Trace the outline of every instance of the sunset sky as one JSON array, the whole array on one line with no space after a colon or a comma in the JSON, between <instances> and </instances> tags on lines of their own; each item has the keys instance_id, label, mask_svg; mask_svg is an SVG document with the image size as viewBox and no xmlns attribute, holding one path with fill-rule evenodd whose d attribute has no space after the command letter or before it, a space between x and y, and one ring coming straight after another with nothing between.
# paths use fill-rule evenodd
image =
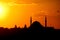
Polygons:
<instances>
[{"instance_id":1,"label":"sunset sky","mask_svg":"<svg viewBox=\"0 0 60 40\"><path fill-rule=\"evenodd\" d=\"M20 26L22 28L26 23L28 27L29 25L30 16L32 16L34 22L35 20L39 21L43 26L44 24L44 17L46 14L48 22L48 26L53 26L55 28L59 28L60 30L60 0L0 0L0 24L1 28L3 26L5 29L6 27L9 28L13 28L15 24L18 26Z\"/></svg>"}]
</instances>

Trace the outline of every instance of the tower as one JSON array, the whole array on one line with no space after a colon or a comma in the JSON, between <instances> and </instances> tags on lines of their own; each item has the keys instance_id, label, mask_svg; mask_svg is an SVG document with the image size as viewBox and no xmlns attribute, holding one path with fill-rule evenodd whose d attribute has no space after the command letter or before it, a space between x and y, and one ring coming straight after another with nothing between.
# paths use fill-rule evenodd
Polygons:
<instances>
[{"instance_id":1,"label":"tower","mask_svg":"<svg viewBox=\"0 0 60 40\"><path fill-rule=\"evenodd\" d=\"M32 17L30 17L30 26L32 23Z\"/></svg>"},{"instance_id":2,"label":"tower","mask_svg":"<svg viewBox=\"0 0 60 40\"><path fill-rule=\"evenodd\" d=\"M15 25L15 28L17 28L17 25Z\"/></svg>"},{"instance_id":3,"label":"tower","mask_svg":"<svg viewBox=\"0 0 60 40\"><path fill-rule=\"evenodd\" d=\"M45 15L45 27L47 27L47 17Z\"/></svg>"}]
</instances>

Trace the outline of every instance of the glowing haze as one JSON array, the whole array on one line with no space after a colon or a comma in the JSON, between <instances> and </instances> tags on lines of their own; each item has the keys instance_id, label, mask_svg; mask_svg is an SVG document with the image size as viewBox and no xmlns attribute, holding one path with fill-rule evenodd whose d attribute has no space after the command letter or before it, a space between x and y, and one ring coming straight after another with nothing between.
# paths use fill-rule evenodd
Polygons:
<instances>
[{"instance_id":1,"label":"glowing haze","mask_svg":"<svg viewBox=\"0 0 60 40\"><path fill-rule=\"evenodd\" d=\"M44 25L44 16L47 15L48 20L47 18L48 22L48 26L52 26L56 28L59 28L60 30L60 0L0 0L0 24L1 28L2 26L6 28L6 27L9 28L13 28L15 24L19 26L23 26L22 27L26 24L29 26L29 20L31 15L33 17L33 21L37 20L38 21L43 25Z\"/></svg>"},{"instance_id":2,"label":"glowing haze","mask_svg":"<svg viewBox=\"0 0 60 40\"><path fill-rule=\"evenodd\" d=\"M9 6L5 3L4 2L0 2L0 20L5 18L7 15L9 10Z\"/></svg>"}]
</instances>

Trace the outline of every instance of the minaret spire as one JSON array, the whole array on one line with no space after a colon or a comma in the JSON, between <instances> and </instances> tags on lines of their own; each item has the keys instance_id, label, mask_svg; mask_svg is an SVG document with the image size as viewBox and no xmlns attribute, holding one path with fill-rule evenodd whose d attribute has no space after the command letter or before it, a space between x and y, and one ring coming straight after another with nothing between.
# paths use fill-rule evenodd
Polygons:
<instances>
[{"instance_id":1,"label":"minaret spire","mask_svg":"<svg viewBox=\"0 0 60 40\"><path fill-rule=\"evenodd\" d=\"M32 23L32 15L30 18L30 26Z\"/></svg>"},{"instance_id":2,"label":"minaret spire","mask_svg":"<svg viewBox=\"0 0 60 40\"><path fill-rule=\"evenodd\" d=\"M45 15L45 27L47 27L47 17Z\"/></svg>"}]
</instances>

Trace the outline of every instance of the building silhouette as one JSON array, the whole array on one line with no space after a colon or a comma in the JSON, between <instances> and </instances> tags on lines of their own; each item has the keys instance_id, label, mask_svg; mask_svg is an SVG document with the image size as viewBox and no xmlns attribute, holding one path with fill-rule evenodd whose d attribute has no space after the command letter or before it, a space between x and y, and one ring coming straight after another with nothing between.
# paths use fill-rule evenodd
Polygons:
<instances>
[{"instance_id":1,"label":"building silhouette","mask_svg":"<svg viewBox=\"0 0 60 40\"><path fill-rule=\"evenodd\" d=\"M43 28L43 26L37 21L36 21L32 23L29 28L30 32L42 32Z\"/></svg>"},{"instance_id":2,"label":"building silhouette","mask_svg":"<svg viewBox=\"0 0 60 40\"><path fill-rule=\"evenodd\" d=\"M17 28L17 25L15 25L15 28Z\"/></svg>"}]
</instances>

